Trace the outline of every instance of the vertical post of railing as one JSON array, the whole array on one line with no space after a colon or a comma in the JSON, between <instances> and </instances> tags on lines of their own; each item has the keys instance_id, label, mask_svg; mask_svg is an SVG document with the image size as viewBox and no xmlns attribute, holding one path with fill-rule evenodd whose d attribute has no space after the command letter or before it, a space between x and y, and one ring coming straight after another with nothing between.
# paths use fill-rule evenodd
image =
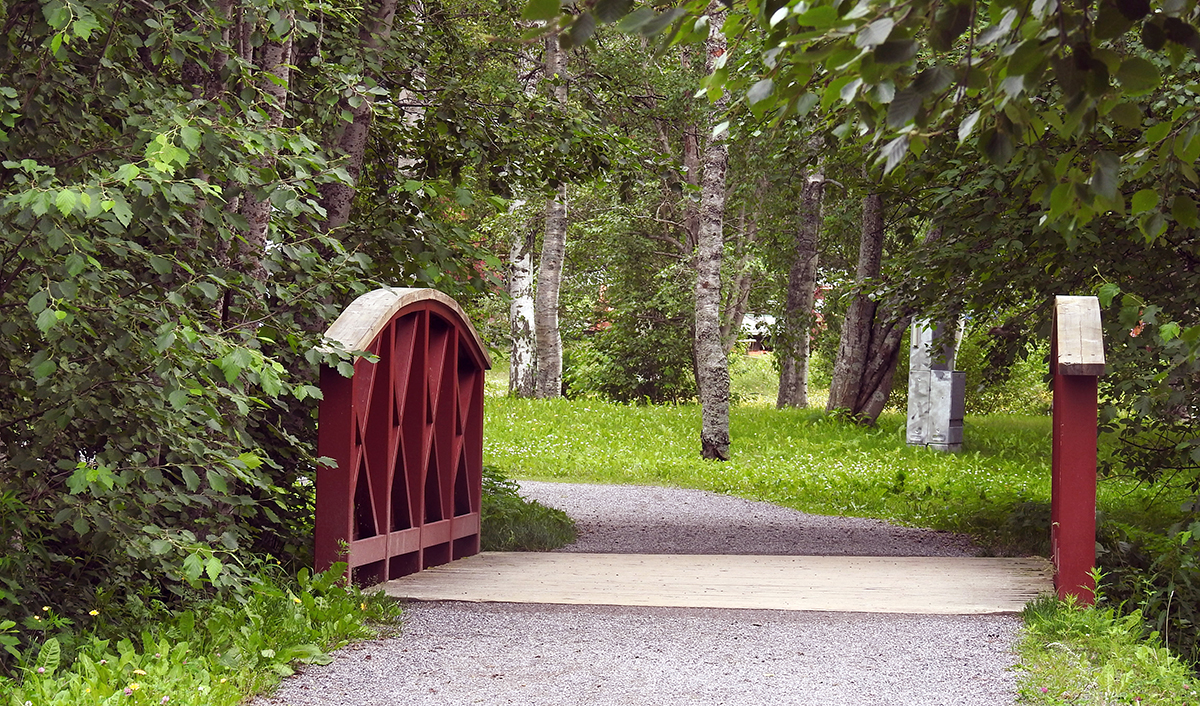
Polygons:
<instances>
[{"instance_id":1,"label":"vertical post of railing","mask_svg":"<svg viewBox=\"0 0 1200 706\"><path fill-rule=\"evenodd\" d=\"M1092 296L1056 296L1054 307L1050 365L1053 377L1051 538L1056 590L1060 598L1074 596L1081 604L1093 603L1095 586L1091 573L1095 560L1096 467L1097 455L1097 380L1105 369L1099 302Z\"/></svg>"}]
</instances>

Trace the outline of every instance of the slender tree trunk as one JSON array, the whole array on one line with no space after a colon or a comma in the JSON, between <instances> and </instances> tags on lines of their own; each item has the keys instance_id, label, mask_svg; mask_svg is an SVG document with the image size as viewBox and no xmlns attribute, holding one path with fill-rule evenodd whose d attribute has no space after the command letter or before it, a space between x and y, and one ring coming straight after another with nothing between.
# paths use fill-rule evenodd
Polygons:
<instances>
[{"instance_id":1,"label":"slender tree trunk","mask_svg":"<svg viewBox=\"0 0 1200 706\"><path fill-rule=\"evenodd\" d=\"M846 409L861 423L874 424L887 402L902 345L912 312L894 302L875 303L861 290L868 280L877 278L881 270L883 233L882 200L877 194L865 198L863 204L863 229L857 278L858 292L848 312L841 338L827 410Z\"/></svg>"},{"instance_id":2,"label":"slender tree trunk","mask_svg":"<svg viewBox=\"0 0 1200 706\"><path fill-rule=\"evenodd\" d=\"M684 131L683 138L683 165L685 169L685 183L694 188L700 188L702 170L698 129L694 126L687 126ZM700 225L699 207L695 203L692 196L694 192L688 191L685 196L684 229L684 251L690 256L695 252L698 242L698 236Z\"/></svg>"},{"instance_id":3,"label":"slender tree trunk","mask_svg":"<svg viewBox=\"0 0 1200 706\"><path fill-rule=\"evenodd\" d=\"M856 414L865 422L874 423L886 404L892 387L892 383L899 361L901 348L904 343L913 312L910 308L900 306L893 302L886 302L877 308L875 320L872 326L872 339L857 403ZM940 225L930 229L925 238L926 247L940 239L942 231Z\"/></svg>"},{"instance_id":4,"label":"slender tree trunk","mask_svg":"<svg viewBox=\"0 0 1200 706\"><path fill-rule=\"evenodd\" d=\"M328 183L320 187L321 203L326 212L325 231L334 230L349 221L355 193L355 185L361 176L373 113L375 97L368 89L376 84L380 69L376 56L380 50L390 39L398 0L378 0L365 6L363 23L359 36L365 58L364 67L369 73L357 87L358 105L352 105L347 98L343 98L341 108L349 112L352 118L333 139L331 153L348 155L346 169L352 183Z\"/></svg>"},{"instance_id":5,"label":"slender tree trunk","mask_svg":"<svg viewBox=\"0 0 1200 706\"><path fill-rule=\"evenodd\" d=\"M722 313L721 335L724 349L727 356L737 344L745 316L748 309L751 290L754 279L754 273L751 266L753 247L758 235L758 218L756 210L747 218L745 205L741 207L739 220L740 225L736 248L737 261L734 266L733 283L728 294Z\"/></svg>"},{"instance_id":6,"label":"slender tree trunk","mask_svg":"<svg viewBox=\"0 0 1200 706\"><path fill-rule=\"evenodd\" d=\"M824 186L823 170L819 162L806 176L801 195L801 201L795 245L795 256L790 271L783 320L779 330L775 349L781 364L777 407L807 407L811 329L818 270L819 234L823 224L822 209Z\"/></svg>"},{"instance_id":7,"label":"slender tree trunk","mask_svg":"<svg viewBox=\"0 0 1200 706\"><path fill-rule=\"evenodd\" d=\"M556 195L548 200L546 207L546 224L539 266L535 308L537 348L536 381L536 396L540 398L560 397L562 385L562 347L558 317L559 296L564 262L567 224L566 185L562 184ZM556 35L549 35L546 40L546 79L552 82L552 95L561 106L565 106L567 97L566 74L566 54L561 49Z\"/></svg>"},{"instance_id":8,"label":"slender tree trunk","mask_svg":"<svg viewBox=\"0 0 1200 706\"><path fill-rule=\"evenodd\" d=\"M856 280L856 292L847 312L835 361L827 411L842 409L857 415L859 394L863 386L863 375L869 354L876 304L865 291L869 281L878 278L881 271L882 248L884 231L882 215L882 197L875 193L862 199L862 228Z\"/></svg>"},{"instance_id":9,"label":"slender tree trunk","mask_svg":"<svg viewBox=\"0 0 1200 706\"><path fill-rule=\"evenodd\" d=\"M729 372L720 330L721 266L723 251L723 224L725 205L725 180L727 164L727 145L722 135L710 139L702 154L701 200L697 236L696 264L694 357L696 361L697 385L702 408L701 454L704 459L729 460ZM712 62L726 52L725 38L720 29L725 12L711 14L710 36L706 44L708 71L713 71ZM722 112L725 102L723 98L711 108L711 115L716 116Z\"/></svg>"},{"instance_id":10,"label":"slender tree trunk","mask_svg":"<svg viewBox=\"0 0 1200 706\"><path fill-rule=\"evenodd\" d=\"M874 424L888 401L895 372L898 366L900 352L912 314L906 309L890 305L878 307L875 321L872 327L872 343L864 370L863 378L855 408L855 414L865 423Z\"/></svg>"},{"instance_id":11,"label":"slender tree trunk","mask_svg":"<svg viewBox=\"0 0 1200 706\"><path fill-rule=\"evenodd\" d=\"M522 398L535 397L536 373L534 356L536 347L533 287L533 266L534 232L530 227L518 229L510 254L510 269L509 292L511 297L510 318L512 345L509 375L509 393Z\"/></svg>"},{"instance_id":12,"label":"slender tree trunk","mask_svg":"<svg viewBox=\"0 0 1200 706\"><path fill-rule=\"evenodd\" d=\"M266 127L277 128L283 124L290 82L291 55L293 42L291 31L276 40L266 40L258 49L251 49L249 35L252 27L243 22L242 49L258 58L258 68L264 74L258 82L258 89L266 98L264 109L267 115ZM247 223L244 241L241 245L241 260L244 271L257 281L265 281L267 274L262 261L268 236L271 208L269 195L247 191L242 198L240 210ZM267 154L254 161L258 170L268 169L274 165L276 155ZM287 10L287 19L290 26L292 20L291 11Z\"/></svg>"}]
</instances>

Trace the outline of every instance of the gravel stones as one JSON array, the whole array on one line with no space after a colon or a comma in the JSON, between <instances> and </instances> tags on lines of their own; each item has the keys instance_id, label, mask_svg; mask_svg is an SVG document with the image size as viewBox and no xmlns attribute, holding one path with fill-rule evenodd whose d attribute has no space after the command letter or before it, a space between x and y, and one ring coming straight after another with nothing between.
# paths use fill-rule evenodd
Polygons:
<instances>
[{"instance_id":1,"label":"gravel stones","mask_svg":"<svg viewBox=\"0 0 1200 706\"><path fill-rule=\"evenodd\" d=\"M977 556L981 552L966 535L893 525L880 520L814 515L766 503L696 490L642 486L584 485L522 481L521 495L563 510L577 522L579 541L558 551L604 553L890 556Z\"/></svg>"},{"instance_id":2,"label":"gravel stones","mask_svg":"<svg viewBox=\"0 0 1200 706\"><path fill-rule=\"evenodd\" d=\"M1013 615L955 616L503 604L415 603L407 606L401 637L364 643L339 651L332 665L307 667L284 683L275 695L254 701L259 706L405 706L481 704L635 706L727 705L731 706L844 705L995 706L1013 704L1015 684L1011 649L1021 622ZM871 520L821 517L700 491L641 487L522 483L523 493L575 516L581 531L580 541L565 551L664 553L861 554L891 556L971 556L977 550L961 536L894 526Z\"/></svg>"}]
</instances>

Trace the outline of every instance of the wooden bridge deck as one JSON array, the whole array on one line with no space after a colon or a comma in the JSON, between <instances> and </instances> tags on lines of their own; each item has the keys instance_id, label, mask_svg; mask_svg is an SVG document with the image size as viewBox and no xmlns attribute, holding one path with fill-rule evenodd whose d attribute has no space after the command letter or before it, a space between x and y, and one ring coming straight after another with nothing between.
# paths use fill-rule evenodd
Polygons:
<instances>
[{"instance_id":1,"label":"wooden bridge deck","mask_svg":"<svg viewBox=\"0 0 1200 706\"><path fill-rule=\"evenodd\" d=\"M1051 565L1042 558L995 558L597 554L575 553L483 553L382 584L379 589L396 598L411 600L715 608L962 615L1015 612L1040 593L1053 591Z\"/></svg>"}]
</instances>

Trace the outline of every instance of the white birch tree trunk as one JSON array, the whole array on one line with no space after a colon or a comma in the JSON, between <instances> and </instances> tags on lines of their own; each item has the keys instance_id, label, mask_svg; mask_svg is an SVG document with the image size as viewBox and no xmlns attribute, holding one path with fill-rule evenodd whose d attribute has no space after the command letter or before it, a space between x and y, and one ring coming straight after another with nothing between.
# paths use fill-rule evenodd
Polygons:
<instances>
[{"instance_id":1,"label":"white birch tree trunk","mask_svg":"<svg viewBox=\"0 0 1200 706\"><path fill-rule=\"evenodd\" d=\"M730 443L729 428L729 375L726 354L721 338L720 304L722 299L720 274L723 251L723 224L725 205L725 177L728 155L724 135L710 138L702 154L701 200L697 233L695 304L695 329L694 348L698 391L702 408L701 454L704 459L728 460ZM724 17L724 12L713 12L710 17L710 35L706 43L707 69L711 73L714 62L726 52L725 38L719 29ZM711 116L720 115L726 103L724 97L711 107Z\"/></svg>"},{"instance_id":2,"label":"white birch tree trunk","mask_svg":"<svg viewBox=\"0 0 1200 706\"><path fill-rule=\"evenodd\" d=\"M775 350L780 359L780 382L776 408L808 406L808 388L811 328L818 269L819 234L822 226L822 206L824 187L823 167L818 163L806 176L801 195L801 202L796 240L795 258L790 269L783 319Z\"/></svg>"},{"instance_id":3,"label":"white birch tree trunk","mask_svg":"<svg viewBox=\"0 0 1200 706\"><path fill-rule=\"evenodd\" d=\"M534 277L533 264L534 232L528 227L521 227L516 234L510 254L510 268L509 291L511 297L510 310L510 321L512 344L509 373L509 393L522 399L535 397L536 384L535 351L536 347L534 303L533 293Z\"/></svg>"},{"instance_id":4,"label":"white birch tree trunk","mask_svg":"<svg viewBox=\"0 0 1200 706\"><path fill-rule=\"evenodd\" d=\"M537 353L535 395L540 398L560 397L562 386L562 346L558 317L559 296L564 262L567 224L566 199L566 185L562 184L555 195L547 200L545 231L539 264L535 308L536 347ZM566 74L566 54L561 50L556 34L546 37L545 80L551 81L552 95L560 105L565 106L567 97Z\"/></svg>"}]
</instances>

